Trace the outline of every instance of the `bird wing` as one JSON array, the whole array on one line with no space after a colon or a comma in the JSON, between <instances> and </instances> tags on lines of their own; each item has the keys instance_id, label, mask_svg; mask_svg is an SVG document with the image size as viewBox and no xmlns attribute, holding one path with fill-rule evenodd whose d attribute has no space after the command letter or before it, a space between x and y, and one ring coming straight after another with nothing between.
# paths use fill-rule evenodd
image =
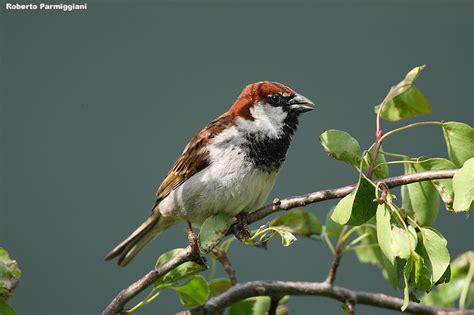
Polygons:
<instances>
[{"instance_id":1,"label":"bird wing","mask_svg":"<svg viewBox=\"0 0 474 315\"><path fill-rule=\"evenodd\" d=\"M161 200L165 198L174 190L195 174L209 166L210 163L208 159L209 152L207 144L208 145L216 135L232 123L233 119L230 115L225 114L211 122L192 138L186 146L181 156L174 164L161 184L156 194L157 200L155 204L158 204Z\"/></svg>"}]
</instances>

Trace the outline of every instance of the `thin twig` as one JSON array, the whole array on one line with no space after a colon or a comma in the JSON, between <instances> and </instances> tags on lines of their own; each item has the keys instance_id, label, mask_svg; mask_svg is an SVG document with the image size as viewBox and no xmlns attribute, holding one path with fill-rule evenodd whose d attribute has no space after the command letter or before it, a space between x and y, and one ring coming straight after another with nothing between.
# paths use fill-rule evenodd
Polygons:
<instances>
[{"instance_id":1,"label":"thin twig","mask_svg":"<svg viewBox=\"0 0 474 315\"><path fill-rule=\"evenodd\" d=\"M232 285L234 285L238 283L235 270L233 268L225 252L218 249L214 248L211 252L222 265L230 280Z\"/></svg>"},{"instance_id":2,"label":"thin twig","mask_svg":"<svg viewBox=\"0 0 474 315\"><path fill-rule=\"evenodd\" d=\"M334 283L337 271L338 268L342 257L342 247L344 243L345 234L346 234L348 227L349 226L344 226L338 238L338 240L335 249L333 260L326 279L325 282L331 285Z\"/></svg>"},{"instance_id":3,"label":"thin twig","mask_svg":"<svg viewBox=\"0 0 474 315\"><path fill-rule=\"evenodd\" d=\"M349 302L393 310L401 312L401 306L404 304L402 299L382 294L351 290L346 288L331 285L327 283L284 281L253 281L234 286L220 295L210 299L202 306L195 309L191 310L191 314L198 315L209 315L214 314L237 302L250 297L259 296L282 296L287 295L310 296L323 296L338 300L344 303ZM439 307L435 307L411 302L405 311L407 313L429 315L445 315L449 314L468 315L474 315L474 310L458 310Z\"/></svg>"},{"instance_id":4,"label":"thin twig","mask_svg":"<svg viewBox=\"0 0 474 315\"><path fill-rule=\"evenodd\" d=\"M158 268L152 270L140 279L121 291L113 300L102 313L102 315L113 315L120 314L127 303L137 295L155 282L161 276L184 262L193 260L193 255L190 247L188 246L180 253ZM326 200L341 198L352 192L356 185L350 185L344 187L319 191L300 196L296 196L283 199L278 202L261 208L254 212L248 214L248 222L251 223L258 221L275 212L286 210ZM390 188L417 182L436 179L443 179L453 177L457 170L451 169L452 170L430 171L410 174L389 178L383 180L387 185Z\"/></svg>"},{"instance_id":5,"label":"thin twig","mask_svg":"<svg viewBox=\"0 0 474 315\"><path fill-rule=\"evenodd\" d=\"M276 315L278 306L281 298L281 296L272 296L271 298L270 307L269 305L268 315Z\"/></svg>"}]
</instances>

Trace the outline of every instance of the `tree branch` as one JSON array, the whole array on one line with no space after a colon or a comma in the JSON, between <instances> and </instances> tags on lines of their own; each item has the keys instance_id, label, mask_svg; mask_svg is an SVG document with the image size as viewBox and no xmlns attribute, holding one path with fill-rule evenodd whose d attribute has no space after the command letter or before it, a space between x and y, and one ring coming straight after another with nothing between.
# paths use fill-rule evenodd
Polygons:
<instances>
[{"instance_id":1,"label":"tree branch","mask_svg":"<svg viewBox=\"0 0 474 315\"><path fill-rule=\"evenodd\" d=\"M342 257L342 247L344 243L344 238L348 227L344 226L338 238L334 253L333 261L330 268L326 279L325 282L331 285L334 283L337 271L338 268Z\"/></svg>"},{"instance_id":2,"label":"tree branch","mask_svg":"<svg viewBox=\"0 0 474 315\"><path fill-rule=\"evenodd\" d=\"M184 262L193 260L194 256L189 246L161 266L152 270L140 279L121 291L113 300L102 313L102 315L114 315L122 313L125 306L129 301L144 290L151 285L160 277ZM251 223L258 221L275 212L294 208L326 200L341 198L352 192L356 185L350 185L339 188L324 190L311 193L300 196L296 196L283 199L261 208L252 213L248 214L248 222ZM410 174L389 178L382 181L390 188L416 182L437 179L443 179L453 177L457 170L451 169L452 170L430 171Z\"/></svg>"},{"instance_id":3,"label":"tree branch","mask_svg":"<svg viewBox=\"0 0 474 315\"><path fill-rule=\"evenodd\" d=\"M401 312L401 308L403 304L403 300L399 298L388 296L383 294L360 291L356 291L341 287L331 285L327 283L282 281L253 281L242 284L235 285L225 292L218 296L210 299L202 306L195 309L191 310L191 314L198 315L208 315L215 314L229 306L237 302L250 297L259 296L281 296L288 295L323 296L338 300L344 303L350 302L354 304L363 304ZM474 315L474 310L460 310L429 306L411 302L408 306L405 312L413 314L434 315Z\"/></svg>"},{"instance_id":4,"label":"tree branch","mask_svg":"<svg viewBox=\"0 0 474 315\"><path fill-rule=\"evenodd\" d=\"M125 313L123 310L127 302L150 286L160 277L185 262L193 260L194 256L191 248L189 245L181 252L159 267L152 270L140 279L121 291L112 301L102 313L102 315L113 315Z\"/></svg>"},{"instance_id":5,"label":"tree branch","mask_svg":"<svg viewBox=\"0 0 474 315\"><path fill-rule=\"evenodd\" d=\"M218 249L214 248L211 252L222 265L230 280L232 285L234 285L238 283L238 282L235 271L232 266L225 252Z\"/></svg>"},{"instance_id":6,"label":"tree branch","mask_svg":"<svg viewBox=\"0 0 474 315\"><path fill-rule=\"evenodd\" d=\"M275 203L265 206L253 212L248 214L248 222L251 223L258 221L273 213L278 211L287 210L326 200L342 198L351 193L356 186L355 184L338 188L318 191L299 196L290 197L285 199L279 200ZM375 182L385 182L389 188L391 188L417 182L436 179L452 178L457 170L455 169L451 169L447 170L430 171L403 175L389 178Z\"/></svg>"}]
</instances>

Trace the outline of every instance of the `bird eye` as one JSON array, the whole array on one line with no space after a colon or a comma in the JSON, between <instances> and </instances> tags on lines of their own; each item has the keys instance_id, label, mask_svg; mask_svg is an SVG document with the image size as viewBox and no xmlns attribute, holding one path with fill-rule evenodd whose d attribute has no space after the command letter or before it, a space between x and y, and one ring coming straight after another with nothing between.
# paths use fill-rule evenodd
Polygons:
<instances>
[{"instance_id":1,"label":"bird eye","mask_svg":"<svg viewBox=\"0 0 474 315\"><path fill-rule=\"evenodd\" d=\"M273 94L271 97L271 101L274 103L278 104L279 103L281 98L279 94Z\"/></svg>"}]
</instances>

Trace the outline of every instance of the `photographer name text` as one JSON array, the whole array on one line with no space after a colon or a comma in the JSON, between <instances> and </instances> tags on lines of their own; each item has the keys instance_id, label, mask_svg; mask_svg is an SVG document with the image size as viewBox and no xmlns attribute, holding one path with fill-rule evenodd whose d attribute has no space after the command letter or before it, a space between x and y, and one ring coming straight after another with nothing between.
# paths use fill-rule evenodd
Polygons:
<instances>
[{"instance_id":1,"label":"photographer name text","mask_svg":"<svg viewBox=\"0 0 474 315\"><path fill-rule=\"evenodd\" d=\"M87 3L75 4L77 3L68 4L60 3L52 4L44 3L34 4L6 3L5 8L6 10L17 11L24 11L29 10L36 11L34 10L55 11L53 10L62 11L67 11L65 12L80 10L87 10Z\"/></svg>"}]
</instances>

